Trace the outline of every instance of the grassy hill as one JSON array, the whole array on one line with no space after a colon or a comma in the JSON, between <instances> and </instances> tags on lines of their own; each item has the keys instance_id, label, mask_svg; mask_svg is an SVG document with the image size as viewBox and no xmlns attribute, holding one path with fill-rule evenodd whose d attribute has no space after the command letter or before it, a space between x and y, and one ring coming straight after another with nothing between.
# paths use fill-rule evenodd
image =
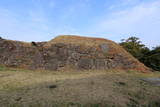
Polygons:
<instances>
[{"instance_id":1,"label":"grassy hill","mask_svg":"<svg viewBox=\"0 0 160 107\"><path fill-rule=\"evenodd\" d=\"M57 72L39 71L31 71L25 70L0 67L0 103L1 107L160 107L160 87L152 83L143 81L148 78L153 78L155 79L160 78L160 73L141 73L134 71L120 71L116 70L104 71L74 71L69 71L69 70Z\"/></svg>"}]
</instances>

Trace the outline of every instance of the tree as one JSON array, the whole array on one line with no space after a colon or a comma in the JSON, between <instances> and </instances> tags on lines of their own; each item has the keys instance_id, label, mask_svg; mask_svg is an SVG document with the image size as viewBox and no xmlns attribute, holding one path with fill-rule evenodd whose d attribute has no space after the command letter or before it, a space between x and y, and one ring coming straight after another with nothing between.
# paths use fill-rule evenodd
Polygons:
<instances>
[{"instance_id":1,"label":"tree","mask_svg":"<svg viewBox=\"0 0 160 107\"><path fill-rule=\"evenodd\" d=\"M122 47L136 58L147 66L153 69L154 70L160 71L160 46L155 47L153 50L151 50L148 48L143 44L142 43L139 38L135 37L130 37L127 39L122 39L120 44Z\"/></svg>"},{"instance_id":2,"label":"tree","mask_svg":"<svg viewBox=\"0 0 160 107\"><path fill-rule=\"evenodd\" d=\"M143 59L144 64L149 67L155 70L160 71L160 46L158 46L156 47L145 55Z\"/></svg>"},{"instance_id":3,"label":"tree","mask_svg":"<svg viewBox=\"0 0 160 107\"><path fill-rule=\"evenodd\" d=\"M120 45L130 53L136 58L141 61L142 61L142 59L146 53L148 53L150 51L149 48L148 48L143 44L142 43L139 38L135 37L130 37L127 39L122 39Z\"/></svg>"}]
</instances>

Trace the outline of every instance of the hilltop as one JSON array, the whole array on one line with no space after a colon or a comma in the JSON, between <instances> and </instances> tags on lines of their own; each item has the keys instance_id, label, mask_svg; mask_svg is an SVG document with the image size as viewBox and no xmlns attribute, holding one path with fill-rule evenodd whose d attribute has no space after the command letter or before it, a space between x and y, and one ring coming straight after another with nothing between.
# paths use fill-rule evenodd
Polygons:
<instances>
[{"instance_id":1,"label":"hilltop","mask_svg":"<svg viewBox=\"0 0 160 107\"><path fill-rule=\"evenodd\" d=\"M129 70L133 70L145 72L148 72L150 69L145 66L127 52L120 46L116 43L110 40L99 38L93 38L77 36L69 35L61 35L47 42L31 42L31 43L16 41L1 39L0 40L0 64L5 66L12 67L30 69L52 70L59 70L63 69L64 70L70 68L68 69L86 70L90 69L94 70L96 69L101 70L116 69Z\"/></svg>"}]
</instances>

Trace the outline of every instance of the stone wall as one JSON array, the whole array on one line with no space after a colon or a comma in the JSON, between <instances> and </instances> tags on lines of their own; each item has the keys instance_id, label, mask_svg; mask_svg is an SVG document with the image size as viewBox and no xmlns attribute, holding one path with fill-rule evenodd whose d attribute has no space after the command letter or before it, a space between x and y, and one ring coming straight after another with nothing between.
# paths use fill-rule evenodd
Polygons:
<instances>
[{"instance_id":1,"label":"stone wall","mask_svg":"<svg viewBox=\"0 0 160 107\"><path fill-rule=\"evenodd\" d=\"M30 69L35 69L54 70L58 70L66 68L64 67L69 67L75 69L131 69L145 71L150 70L142 64L125 51L121 47L116 44L121 51L120 51L113 53L113 50L117 51L117 48L113 49L115 44L112 47L112 43L104 42L101 43L95 46L88 46L81 44L66 43L60 42L56 42L46 46L47 42L35 42L27 43L2 39L0 39L0 63L1 65L5 65L11 67L16 67Z\"/></svg>"}]
</instances>

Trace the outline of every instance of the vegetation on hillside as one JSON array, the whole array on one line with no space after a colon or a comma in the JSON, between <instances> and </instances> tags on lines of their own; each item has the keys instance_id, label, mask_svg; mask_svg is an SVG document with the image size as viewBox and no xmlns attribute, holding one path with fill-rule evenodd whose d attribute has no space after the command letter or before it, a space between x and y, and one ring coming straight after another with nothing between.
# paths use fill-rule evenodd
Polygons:
<instances>
[{"instance_id":1,"label":"vegetation on hillside","mask_svg":"<svg viewBox=\"0 0 160 107\"><path fill-rule=\"evenodd\" d=\"M147 66L153 69L154 70L160 71L160 46L158 46L152 49L152 50L147 47L143 44L142 43L139 38L135 37L130 37L127 39L122 39L120 45L130 53L136 58Z\"/></svg>"},{"instance_id":2,"label":"vegetation on hillside","mask_svg":"<svg viewBox=\"0 0 160 107\"><path fill-rule=\"evenodd\" d=\"M154 69L155 70L160 71L160 46L157 47L150 51L144 56L142 60L145 65L149 67Z\"/></svg>"}]
</instances>

